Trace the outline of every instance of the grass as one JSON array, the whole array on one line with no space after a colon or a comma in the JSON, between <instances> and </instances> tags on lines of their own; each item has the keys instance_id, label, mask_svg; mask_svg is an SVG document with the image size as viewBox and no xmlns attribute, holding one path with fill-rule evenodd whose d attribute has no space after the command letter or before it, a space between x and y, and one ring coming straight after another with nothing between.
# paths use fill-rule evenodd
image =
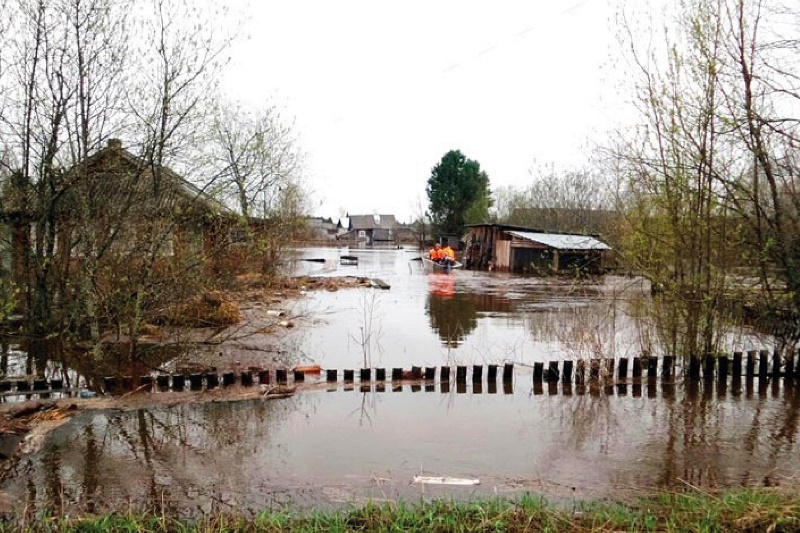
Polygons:
<instances>
[{"instance_id":1,"label":"grass","mask_svg":"<svg viewBox=\"0 0 800 533\"><path fill-rule=\"evenodd\" d=\"M485 532L608 532L631 531L684 532L785 532L800 531L800 495L786 494L765 490L748 490L718 494L662 494L630 504L590 504L568 511L548 505L543 499L527 496L517 500L486 500L469 503L442 501L412 505L401 502L394 504L370 505L345 511L299 513L283 512L263 512L252 518L218 515L191 522L155 515L110 514L105 516L77 518L63 517L54 518L42 517L30 522L9 520L0 524L0 531L39 532L148 532L163 533L258 532L273 533L296 532Z\"/></svg>"}]
</instances>

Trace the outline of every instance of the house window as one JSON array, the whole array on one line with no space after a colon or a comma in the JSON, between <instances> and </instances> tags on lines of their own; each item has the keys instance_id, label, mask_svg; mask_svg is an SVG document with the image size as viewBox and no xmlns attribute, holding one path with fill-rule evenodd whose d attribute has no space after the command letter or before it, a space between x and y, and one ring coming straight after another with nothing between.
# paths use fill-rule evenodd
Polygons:
<instances>
[{"instance_id":1,"label":"house window","mask_svg":"<svg viewBox=\"0 0 800 533\"><path fill-rule=\"evenodd\" d=\"M366 238L366 231L364 230L359 230L358 233L358 237L361 238Z\"/></svg>"},{"instance_id":2,"label":"house window","mask_svg":"<svg viewBox=\"0 0 800 533\"><path fill-rule=\"evenodd\" d=\"M241 227L234 227L229 230L228 235L228 242L232 244L240 244L248 242L248 229Z\"/></svg>"}]
</instances>

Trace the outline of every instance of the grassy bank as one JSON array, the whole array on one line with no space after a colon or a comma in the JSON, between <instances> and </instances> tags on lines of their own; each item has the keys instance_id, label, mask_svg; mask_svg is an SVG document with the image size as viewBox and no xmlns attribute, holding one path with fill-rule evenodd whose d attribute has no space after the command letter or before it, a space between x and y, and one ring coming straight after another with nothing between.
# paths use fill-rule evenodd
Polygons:
<instances>
[{"instance_id":1,"label":"grassy bank","mask_svg":"<svg viewBox=\"0 0 800 533\"><path fill-rule=\"evenodd\" d=\"M257 532L416 531L423 532L524 531L577 532L634 531L684 532L771 531L800 531L800 496L781 494L770 491L742 491L716 495L665 494L627 505L595 504L568 511L550 506L538 498L525 498L515 501L496 500L464 504L441 502L410 506L403 504L370 505L344 512L326 512L301 514L283 513L263 513L252 519L226 516L218 516L191 523L153 515L113 515L89 518L50 518L28 523L5 523L0 529L4 531L93 532L97 531L142 532Z\"/></svg>"}]
</instances>

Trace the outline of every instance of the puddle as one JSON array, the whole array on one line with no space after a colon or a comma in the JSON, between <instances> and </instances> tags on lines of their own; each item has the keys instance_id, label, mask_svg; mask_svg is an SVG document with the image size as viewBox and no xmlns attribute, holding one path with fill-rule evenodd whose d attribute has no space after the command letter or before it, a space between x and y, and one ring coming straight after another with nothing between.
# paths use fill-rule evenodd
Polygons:
<instances>
[{"instance_id":1,"label":"puddle","mask_svg":"<svg viewBox=\"0 0 800 533\"><path fill-rule=\"evenodd\" d=\"M478 495L517 495L529 491L558 500L619 497L664 488L681 490L690 487L769 486L796 483L800 465L797 442L800 399L797 388L771 384L722 388L648 385L606 389L557 388L535 392L527 380L518 380L513 390L470 384L462 389L434 385L375 392L346 391L341 385L331 392L311 392L282 400L195 404L141 410L85 412L52 432L41 450L17 463L2 486L3 499L18 509L81 512L148 507L188 517L213 510L250 513L262 508L335 508L365 501L402 498L412 501L437 496L468 498ZM414 485L414 475L448 476L481 480L478 486L462 487Z\"/></svg>"}]
</instances>

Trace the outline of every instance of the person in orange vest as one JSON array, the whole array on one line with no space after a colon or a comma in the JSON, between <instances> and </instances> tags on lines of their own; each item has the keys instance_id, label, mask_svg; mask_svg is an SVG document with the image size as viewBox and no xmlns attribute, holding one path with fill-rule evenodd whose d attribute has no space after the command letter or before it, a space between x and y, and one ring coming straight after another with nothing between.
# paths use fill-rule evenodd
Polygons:
<instances>
[{"instance_id":1,"label":"person in orange vest","mask_svg":"<svg viewBox=\"0 0 800 533\"><path fill-rule=\"evenodd\" d=\"M443 256L441 262L444 266L449 268L451 266L455 263L455 253L449 245L442 250Z\"/></svg>"},{"instance_id":2,"label":"person in orange vest","mask_svg":"<svg viewBox=\"0 0 800 533\"><path fill-rule=\"evenodd\" d=\"M439 263L444 257L444 252L441 248L441 246L439 243L435 243L433 248L429 252L429 256L430 260Z\"/></svg>"}]
</instances>

